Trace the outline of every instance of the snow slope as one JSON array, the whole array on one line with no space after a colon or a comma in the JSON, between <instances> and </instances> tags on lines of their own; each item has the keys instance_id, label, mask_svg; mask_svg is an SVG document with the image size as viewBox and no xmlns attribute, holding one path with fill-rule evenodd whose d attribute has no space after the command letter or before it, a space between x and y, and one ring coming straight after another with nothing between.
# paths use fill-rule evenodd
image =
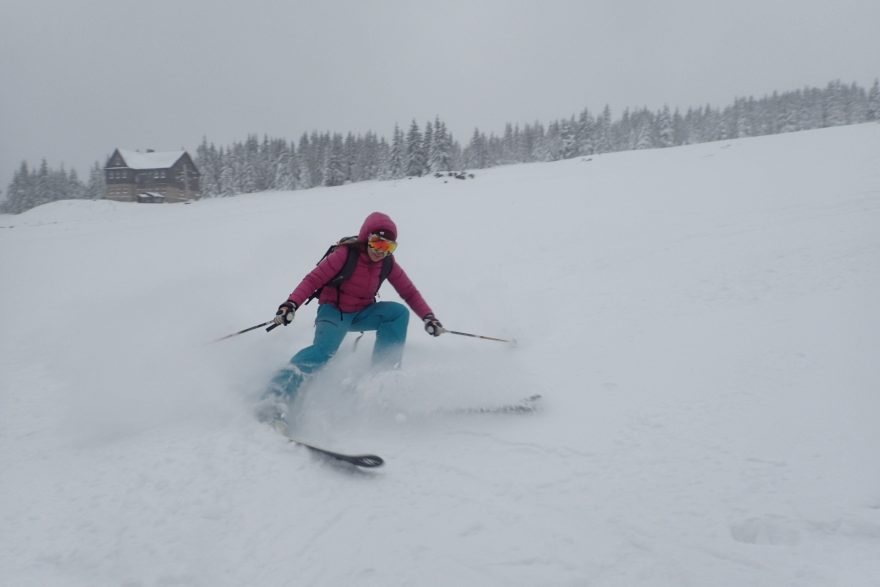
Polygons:
<instances>
[{"instance_id":1,"label":"snow slope","mask_svg":"<svg viewBox=\"0 0 880 587\"><path fill-rule=\"evenodd\" d=\"M52 204L0 220L0 584L17 586L466 585L867 587L880 584L880 470L877 466L880 314L880 124L486 170L466 181L425 178L160 206L75 201ZM301 310L293 327L207 345L212 339L266 320L333 239L356 231L367 212L388 211L400 225L398 258L448 328L519 339L518 347L448 335L433 340L413 321L404 369L386 374L369 372L369 334L354 351L351 341L301 398L297 423L301 435L332 447L381 454L387 467L366 473L321 460L252 421L248 411L271 372L311 339L314 304ZM501 404L537 391L546 397L543 411L528 415L456 414L457 408ZM383 299L397 299L386 284Z\"/></svg>"}]
</instances>

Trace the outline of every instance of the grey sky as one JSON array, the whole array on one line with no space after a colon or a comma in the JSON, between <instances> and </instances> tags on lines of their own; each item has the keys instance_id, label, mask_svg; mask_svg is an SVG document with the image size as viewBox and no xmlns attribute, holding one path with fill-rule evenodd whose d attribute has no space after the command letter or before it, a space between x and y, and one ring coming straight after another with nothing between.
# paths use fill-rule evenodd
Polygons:
<instances>
[{"instance_id":1,"label":"grey sky","mask_svg":"<svg viewBox=\"0 0 880 587\"><path fill-rule=\"evenodd\" d=\"M53 168L63 162L84 175L95 160L102 160L115 148L194 149L204 135L220 146L256 133L297 140L303 131L320 130L390 133L395 123L424 122L440 114L459 141L466 142L475 127L500 134L505 122L543 122L610 104L616 116L627 106L726 105L732 98L827 84L832 78L868 85L880 74L880 3L876 0L743 0L719 2L708 0L463 0L426 2L419 0L0 0L0 189L4 190L22 159L36 164L45 156Z\"/></svg>"}]
</instances>

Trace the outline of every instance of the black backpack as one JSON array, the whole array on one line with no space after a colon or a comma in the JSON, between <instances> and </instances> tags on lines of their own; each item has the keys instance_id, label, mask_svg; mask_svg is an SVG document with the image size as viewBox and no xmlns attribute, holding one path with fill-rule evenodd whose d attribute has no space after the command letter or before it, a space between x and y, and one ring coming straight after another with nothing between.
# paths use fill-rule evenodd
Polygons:
<instances>
[{"instance_id":1,"label":"black backpack","mask_svg":"<svg viewBox=\"0 0 880 587\"><path fill-rule=\"evenodd\" d=\"M307 304L316 298L318 298L325 287L336 287L338 295L338 289L343 282L350 278L356 267L358 258L362 249L363 243L359 241L357 236L342 237L336 244L331 245L316 265L318 265L341 246L347 247L348 253L346 260L342 268L334 277L321 287L316 290L303 304ZM388 255L383 258L381 270L379 285L376 293L392 270L394 265L394 260L393 255Z\"/></svg>"}]
</instances>

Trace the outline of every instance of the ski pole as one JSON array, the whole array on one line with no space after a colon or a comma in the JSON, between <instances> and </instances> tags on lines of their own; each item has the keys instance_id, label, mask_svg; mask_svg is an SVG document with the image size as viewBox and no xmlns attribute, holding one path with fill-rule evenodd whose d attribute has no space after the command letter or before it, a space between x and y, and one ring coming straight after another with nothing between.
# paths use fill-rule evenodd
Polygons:
<instances>
[{"instance_id":1,"label":"ski pole","mask_svg":"<svg viewBox=\"0 0 880 587\"><path fill-rule=\"evenodd\" d=\"M447 333L481 339L508 343L515 344L515 340L510 340L499 338L468 333L457 331L452 330L448 330L444 328L442 331L443 333Z\"/></svg>"},{"instance_id":2,"label":"ski pole","mask_svg":"<svg viewBox=\"0 0 880 587\"><path fill-rule=\"evenodd\" d=\"M217 339L211 342L219 342L245 333L265 326L271 324L273 325L267 328L267 332L273 329L278 324L272 324L275 320L271 320L265 322L222 337Z\"/></svg>"}]
</instances>

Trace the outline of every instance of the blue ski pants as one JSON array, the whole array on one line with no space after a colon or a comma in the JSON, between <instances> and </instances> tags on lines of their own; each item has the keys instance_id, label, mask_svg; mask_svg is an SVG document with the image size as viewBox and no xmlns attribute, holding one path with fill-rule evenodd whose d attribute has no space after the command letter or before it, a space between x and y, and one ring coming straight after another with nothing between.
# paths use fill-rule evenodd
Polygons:
<instances>
[{"instance_id":1,"label":"blue ski pants","mask_svg":"<svg viewBox=\"0 0 880 587\"><path fill-rule=\"evenodd\" d=\"M400 363L406 338L409 318L409 311L407 307L397 302L376 302L358 312L350 313L341 313L337 307L331 304L323 304L319 307L315 324L315 333L312 345L302 349L293 356L287 366L276 373L269 385L267 392L287 396L290 400L294 397L306 377L323 367L335 354L348 332L376 331L376 338L372 358L374 365L392 367Z\"/></svg>"}]
</instances>

